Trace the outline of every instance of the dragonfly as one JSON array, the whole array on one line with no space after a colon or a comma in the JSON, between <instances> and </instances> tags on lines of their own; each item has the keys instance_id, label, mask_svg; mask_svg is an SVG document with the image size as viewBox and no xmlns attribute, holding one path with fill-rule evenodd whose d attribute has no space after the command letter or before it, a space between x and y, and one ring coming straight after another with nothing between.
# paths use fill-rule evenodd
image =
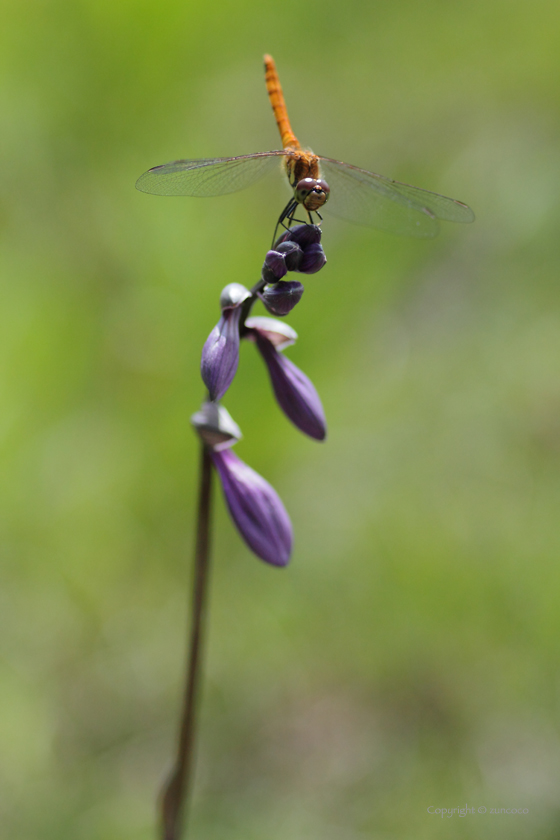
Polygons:
<instances>
[{"instance_id":1,"label":"dragonfly","mask_svg":"<svg viewBox=\"0 0 560 840\"><path fill-rule=\"evenodd\" d=\"M463 223L474 222L474 213L467 204L431 191L409 185L338 160L322 156L302 148L291 127L282 89L274 60L270 55L264 55L266 88L282 141L282 149L230 157L175 161L151 168L137 180L136 188L145 193L170 196L180 195L207 197L232 193L250 186L259 180L280 161L293 193L277 222L287 228L296 220L295 214L302 207L312 224L314 214L322 221L321 210L354 223L371 227L395 234L424 238L433 238L439 232L439 220Z\"/></svg>"}]
</instances>

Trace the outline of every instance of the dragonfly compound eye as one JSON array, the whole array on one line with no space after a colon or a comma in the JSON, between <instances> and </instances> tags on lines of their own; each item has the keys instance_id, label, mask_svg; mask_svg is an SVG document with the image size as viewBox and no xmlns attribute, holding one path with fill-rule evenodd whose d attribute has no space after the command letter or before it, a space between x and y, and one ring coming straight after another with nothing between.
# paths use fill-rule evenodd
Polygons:
<instances>
[{"instance_id":1,"label":"dragonfly compound eye","mask_svg":"<svg viewBox=\"0 0 560 840\"><path fill-rule=\"evenodd\" d=\"M327 200L330 192L328 185L325 181L313 179L308 177L300 180L295 187L295 195L296 201L304 206L307 210L312 212L323 206Z\"/></svg>"}]
</instances>

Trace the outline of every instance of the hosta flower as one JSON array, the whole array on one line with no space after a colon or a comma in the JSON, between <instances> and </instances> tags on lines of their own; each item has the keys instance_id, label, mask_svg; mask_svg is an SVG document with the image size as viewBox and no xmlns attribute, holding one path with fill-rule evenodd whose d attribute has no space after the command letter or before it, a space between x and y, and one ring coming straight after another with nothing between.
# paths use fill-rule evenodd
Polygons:
<instances>
[{"instance_id":1,"label":"hosta flower","mask_svg":"<svg viewBox=\"0 0 560 840\"><path fill-rule=\"evenodd\" d=\"M326 436L326 421L320 398L311 381L293 362L283 355L281 350L293 343L298 336L288 325L270 318L253 317L246 320L247 333L245 337L255 341L267 365L274 392L279 405L291 421L304 433L318 440L323 440Z\"/></svg>"},{"instance_id":2,"label":"hosta flower","mask_svg":"<svg viewBox=\"0 0 560 840\"><path fill-rule=\"evenodd\" d=\"M210 454L221 481L226 502L233 520L239 532L251 550L264 561L277 566L284 566L288 563L292 549L293 537L292 525L281 499L271 485L257 473L242 461L230 449L214 450Z\"/></svg>"},{"instance_id":3,"label":"hosta flower","mask_svg":"<svg viewBox=\"0 0 560 840\"><path fill-rule=\"evenodd\" d=\"M208 389L211 401L219 400L228 389L236 373L239 359L239 324L242 308L242 303L250 296L250 292L241 284L233 283L225 287L220 298L222 315L219 321L210 334L203 347L201 363L201 373L203 381Z\"/></svg>"}]
</instances>

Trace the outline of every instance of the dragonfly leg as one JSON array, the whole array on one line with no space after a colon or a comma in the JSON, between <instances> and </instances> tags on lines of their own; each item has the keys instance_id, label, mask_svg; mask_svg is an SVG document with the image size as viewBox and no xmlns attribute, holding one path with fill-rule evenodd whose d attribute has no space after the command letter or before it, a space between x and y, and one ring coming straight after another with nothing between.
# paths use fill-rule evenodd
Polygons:
<instances>
[{"instance_id":1,"label":"dragonfly leg","mask_svg":"<svg viewBox=\"0 0 560 840\"><path fill-rule=\"evenodd\" d=\"M306 220L298 219L294 217L296 216L292 216L290 219L290 224L294 223L295 222L302 224L308 224L310 223Z\"/></svg>"},{"instance_id":2,"label":"dragonfly leg","mask_svg":"<svg viewBox=\"0 0 560 840\"><path fill-rule=\"evenodd\" d=\"M296 209L295 207L290 217L290 224L294 222L298 222L302 224L308 224L315 225L313 218L313 213L315 213L322 222L323 218L319 212L315 210L316 211L311 211L307 210L308 220L297 219L294 214Z\"/></svg>"},{"instance_id":3,"label":"dragonfly leg","mask_svg":"<svg viewBox=\"0 0 560 840\"><path fill-rule=\"evenodd\" d=\"M314 225L312 214L314 212L322 222L323 218L318 211L313 211L306 210L309 221L295 218L295 214L300 205L294 197L286 206L282 212L276 225L272 242L273 247L277 237L278 228L281 226L287 231L293 223L308 224Z\"/></svg>"},{"instance_id":4,"label":"dragonfly leg","mask_svg":"<svg viewBox=\"0 0 560 840\"><path fill-rule=\"evenodd\" d=\"M300 205L296 202L295 202L288 216L289 226L296 222L303 224L308 224L308 222L304 220L295 218L295 213ZM306 211L310 220L312 225L313 224L311 215L309 211Z\"/></svg>"},{"instance_id":5,"label":"dragonfly leg","mask_svg":"<svg viewBox=\"0 0 560 840\"><path fill-rule=\"evenodd\" d=\"M272 243L273 247L276 240L278 228L281 226L288 230L288 228L284 222L285 219L288 219L290 224L293 218L293 215L297 206L296 198L292 198L288 203L282 212L277 222L274 233Z\"/></svg>"}]
</instances>

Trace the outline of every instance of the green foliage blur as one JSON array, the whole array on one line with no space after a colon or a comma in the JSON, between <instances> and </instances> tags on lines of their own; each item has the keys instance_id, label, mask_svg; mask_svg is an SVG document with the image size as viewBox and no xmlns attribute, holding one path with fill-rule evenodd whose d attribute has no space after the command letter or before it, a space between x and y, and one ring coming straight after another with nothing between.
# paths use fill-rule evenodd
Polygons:
<instances>
[{"instance_id":1,"label":"green foliage blur","mask_svg":"<svg viewBox=\"0 0 560 840\"><path fill-rule=\"evenodd\" d=\"M280 145L263 82L262 53L276 58L296 134L315 151L463 200L478 214L474 226L443 225L438 240L409 241L328 219L323 226L328 265L306 282L304 298L288 320L301 337L288 355L315 381L329 420L329 440L320 445L297 432L275 406L264 365L252 346L244 346L239 373L224 403L245 434L236 452L278 489L293 519L297 547L287 570L272 569L250 554L233 528L217 493L209 634L191 838L205 840L352 840L559 837L560 655L560 186L560 6L551 0L294 2L159 0L5 0L0 35L0 276L1 290L0 835L8 840L148 840L156 837L155 797L173 756L184 667L198 454L189 419L204 397L198 367L202 344L218 318L218 293L227 282L255 283L287 188L274 176L244 193L213 199L161 198L135 192L134 180L148 168L177 158L237 155ZM477 812L442 818L426 810L467 806ZM525 815L491 814L491 808L528 808Z\"/></svg>"}]
</instances>

